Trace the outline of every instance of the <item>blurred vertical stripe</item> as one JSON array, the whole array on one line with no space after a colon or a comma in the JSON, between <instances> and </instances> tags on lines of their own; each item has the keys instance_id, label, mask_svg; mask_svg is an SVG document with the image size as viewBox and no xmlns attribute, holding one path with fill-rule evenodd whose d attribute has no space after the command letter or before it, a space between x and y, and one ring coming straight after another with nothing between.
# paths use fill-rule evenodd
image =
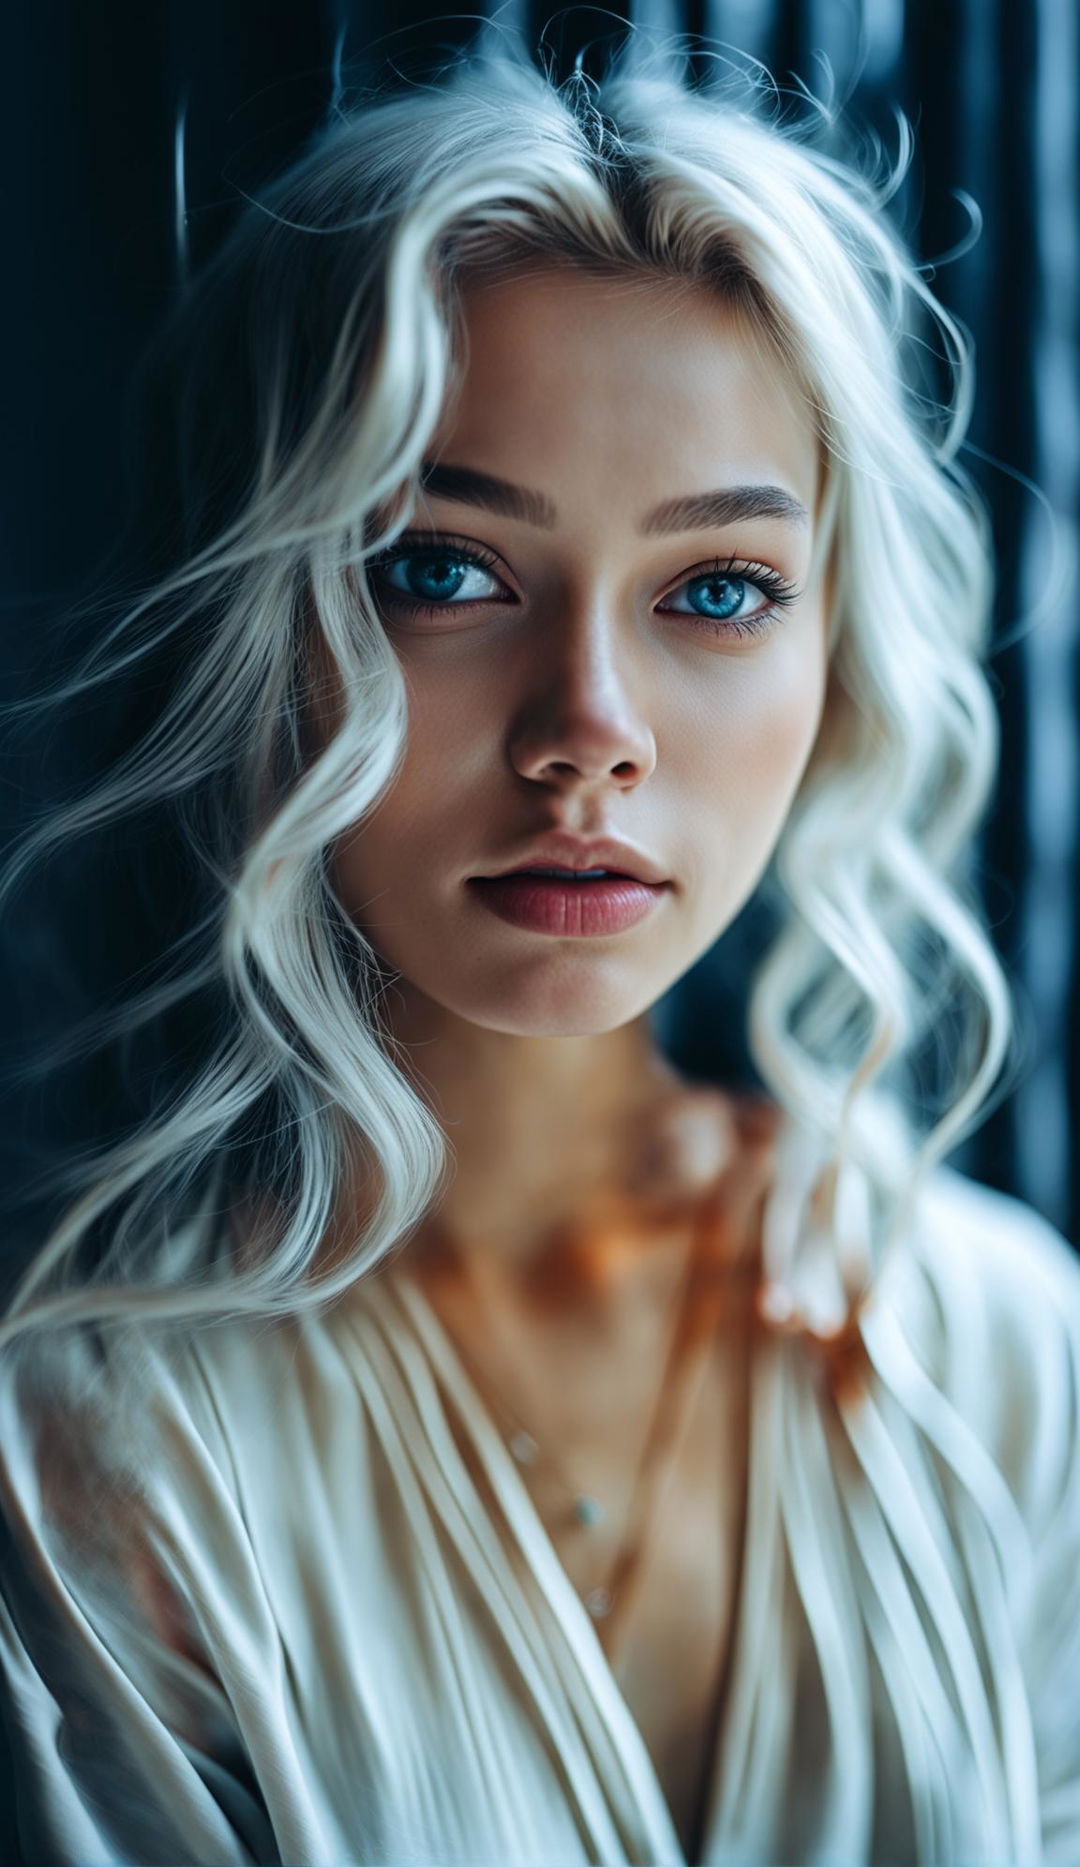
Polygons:
<instances>
[{"instance_id":1,"label":"blurred vertical stripe","mask_svg":"<svg viewBox=\"0 0 1080 1867\"><path fill-rule=\"evenodd\" d=\"M993 934L1021 994L1029 1060L1021 1080L962 1149L956 1164L1031 1203L1076 1240L1080 1224L1080 984L1078 980L1078 594L1075 574L1080 443L1077 184L1080 41L1075 0L631 0L562 9L539 0L488 0L488 14L542 42L561 77L581 49L590 71L624 21L687 35L699 77L723 76L724 58L761 59L794 103L799 82L870 126L895 149L894 102L909 112L918 142L914 163L891 207L923 262L940 261L931 283L975 339L978 396L967 465L991 505L1000 565L992 673L1002 721L1002 778L974 863ZM209 256L247 192L291 157L352 77L413 75L469 43L485 10L440 11L418 0L204 0L112 0L106 15L63 0L51 9L18 8L7 20L3 118L19 188L9 190L7 322L3 649L11 687L19 685L29 615L49 616L67 590L80 590L117 525L122 483L121 404L134 352L183 280ZM752 959L753 933L736 927L720 961L712 955L681 983L663 1015L674 1045L694 1068L721 1076L733 1059L703 1044L729 1043L744 982L731 958ZM949 260L971 231L965 195L975 200L985 223L971 250ZM4 801L10 828L22 795L16 773Z\"/></svg>"},{"instance_id":2,"label":"blurred vertical stripe","mask_svg":"<svg viewBox=\"0 0 1080 1867\"><path fill-rule=\"evenodd\" d=\"M801 79L818 95L832 96L879 131L890 149L890 104L899 101L915 124L917 156L893 207L922 262L944 261L931 277L935 291L968 329L976 350L976 410L964 463L989 501L998 555L998 585L991 665L1003 734L998 792L973 864L992 931L1018 993L1027 1059L1019 1082L955 1158L965 1170L1032 1203L1075 1241L1080 1231L1080 937L1078 839L1080 789L1077 523L1080 489L1078 86L1080 82L1080 29L1074 0L854 0L846 6L823 0L711 0L708 32L763 60L785 89ZM978 240L952 262L946 255L968 241L963 196L972 197L984 220Z\"/></svg>"},{"instance_id":3,"label":"blurred vertical stripe","mask_svg":"<svg viewBox=\"0 0 1080 1867\"><path fill-rule=\"evenodd\" d=\"M1080 505L1080 399L1077 380L1080 265L1077 81L1080 74L1080 35L1075 0L1039 0L1036 93L1030 161L1038 291L1031 335L1036 480L1049 501L1050 519L1033 512L1021 539L1020 579L1023 608L1037 612L1058 556L1064 593L1053 578L1049 608L1025 638L1027 723L1025 888L1020 952L1024 982L1031 1001L1036 1042L1035 1065L1015 1098L1019 1191L1063 1229L1076 1225L1080 1175L1077 1159L1077 1026L1078 880L1077 801L1080 797L1077 670L1078 656L1077 512Z\"/></svg>"}]
</instances>

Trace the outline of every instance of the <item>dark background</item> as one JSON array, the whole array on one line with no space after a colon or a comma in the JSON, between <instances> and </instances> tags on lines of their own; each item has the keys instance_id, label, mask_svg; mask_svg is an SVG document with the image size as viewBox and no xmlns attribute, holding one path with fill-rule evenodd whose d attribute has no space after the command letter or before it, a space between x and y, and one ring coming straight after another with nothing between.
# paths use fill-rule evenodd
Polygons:
<instances>
[{"instance_id":1,"label":"dark background","mask_svg":"<svg viewBox=\"0 0 1080 1867\"><path fill-rule=\"evenodd\" d=\"M1080 397L1077 378L1077 90L1080 62L1074 0L817 0L736 0L549 10L519 2L497 10L563 77L578 53L597 72L623 21L686 34L702 79L711 57L761 58L785 91L835 95L895 151L894 104L913 120L917 157L891 209L922 260L937 262L931 283L976 341L977 405L965 462L991 502L1000 559L993 673L1003 728L1002 776L976 867L993 935L1022 997L1028 1059L1019 1081L955 1158L956 1165L1029 1201L1076 1241L1078 1232L1077 1101L1077 582L1072 573L1080 460ZM343 84L415 78L468 44L483 13L427 14L421 6L239 0L63 0L19 8L7 21L2 116L9 141L4 169L7 254L2 645L8 691L16 692L63 602L85 588L118 530L125 484L124 409L135 355L182 281L214 248L244 197L293 157ZM762 933L751 914L675 989L662 1009L667 1040L686 1067L707 1077L738 1052L746 970ZM32 778L12 754L2 767L4 808L14 825ZM48 990L48 931L41 928L41 977ZM971 196L985 219L972 243Z\"/></svg>"},{"instance_id":2,"label":"dark background","mask_svg":"<svg viewBox=\"0 0 1080 1867\"><path fill-rule=\"evenodd\" d=\"M782 87L835 92L895 150L894 103L914 121L918 153L892 209L922 260L939 262L932 284L976 340L977 407L965 460L992 505L1000 566L993 674L1003 727L1002 777L975 865L993 935L1023 1001L1029 1059L1020 1080L954 1160L977 1177L1027 1200L1076 1242L1080 1231L1077 1132L1077 588L1073 570L1080 460L1078 371L1077 91L1080 68L1075 0L817 0L675 0L634 9L511 5L499 11L564 76L579 51L594 72L623 20L688 34L690 47L762 59ZM243 196L289 160L325 113L339 83L414 77L468 43L482 14L428 15L422 6L267 0L54 0L8 13L3 74L5 289L3 295L6 432L0 653L8 692L18 693L54 616L88 584L119 528L125 485L124 407L135 355L184 276L214 250ZM746 974L758 935L751 915L682 981L663 1006L668 1042L688 1069L717 1076L738 1046ZM0 768L6 834L17 825L35 778L11 752ZM37 941L42 991L64 985L50 970L48 928L24 923L20 937ZM17 1159L19 1106L4 1121L9 1158ZM972 246L966 196L978 203L985 225ZM180 167L186 206L186 263L178 240ZM15 1839L0 1827L1 1857L16 1859Z\"/></svg>"}]
</instances>

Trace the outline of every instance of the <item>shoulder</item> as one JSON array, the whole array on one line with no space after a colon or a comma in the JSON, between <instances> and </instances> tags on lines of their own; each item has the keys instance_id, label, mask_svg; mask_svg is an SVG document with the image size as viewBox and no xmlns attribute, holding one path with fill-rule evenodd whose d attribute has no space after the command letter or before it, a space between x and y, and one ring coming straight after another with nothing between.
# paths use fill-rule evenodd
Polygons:
<instances>
[{"instance_id":1,"label":"shoulder","mask_svg":"<svg viewBox=\"0 0 1080 1867\"><path fill-rule=\"evenodd\" d=\"M117 1548L131 1537L135 1521L238 1522L243 1454L266 1442L268 1421L288 1411L287 1365L295 1350L286 1330L236 1321L220 1327L162 1327L133 1323L107 1331L91 1325L43 1334L0 1359L0 1509L83 1550L89 1541Z\"/></svg>"},{"instance_id":2,"label":"shoulder","mask_svg":"<svg viewBox=\"0 0 1080 1867\"><path fill-rule=\"evenodd\" d=\"M927 1178L920 1206L933 1231L954 1238L956 1255L972 1252L987 1265L989 1275L1007 1279L1021 1273L1054 1292L1055 1298L1067 1305L1080 1305L1080 1265L1077 1254L1063 1234L1026 1202L989 1186L947 1166L940 1166Z\"/></svg>"},{"instance_id":3,"label":"shoulder","mask_svg":"<svg viewBox=\"0 0 1080 1867\"><path fill-rule=\"evenodd\" d=\"M1057 1341L1063 1347L1080 1345L1080 1257L1064 1236L1029 1204L949 1168L939 1167L927 1180L920 1197L911 1245L917 1267L941 1305L943 1321L952 1325L954 1352L963 1338L974 1347L974 1336L984 1331L987 1342L1011 1357L1033 1358Z\"/></svg>"},{"instance_id":4,"label":"shoulder","mask_svg":"<svg viewBox=\"0 0 1080 1867\"><path fill-rule=\"evenodd\" d=\"M928 1375L994 1458L1032 1530L1052 1521L1070 1490L1080 1493L1074 1481L1080 1445L1080 1257L1063 1235L1028 1204L949 1168L939 1167L927 1178L904 1251L882 1280L892 1294L909 1346Z\"/></svg>"}]
</instances>

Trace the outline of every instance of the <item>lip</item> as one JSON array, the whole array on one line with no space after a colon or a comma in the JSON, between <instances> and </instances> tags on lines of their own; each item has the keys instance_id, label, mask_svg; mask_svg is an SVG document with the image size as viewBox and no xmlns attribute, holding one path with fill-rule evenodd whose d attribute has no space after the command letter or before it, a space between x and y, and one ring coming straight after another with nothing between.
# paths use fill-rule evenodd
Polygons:
<instances>
[{"instance_id":1,"label":"lip","mask_svg":"<svg viewBox=\"0 0 1080 1867\"><path fill-rule=\"evenodd\" d=\"M497 872L471 879L490 880L534 867L559 867L581 872L595 868L605 868L636 881L660 888L671 880L647 853L626 842L610 837L585 838L566 832L551 832L518 852ZM570 884L577 889L589 884Z\"/></svg>"},{"instance_id":2,"label":"lip","mask_svg":"<svg viewBox=\"0 0 1080 1867\"><path fill-rule=\"evenodd\" d=\"M476 899L498 917L519 928L560 938L605 936L621 932L643 921L667 889L667 883L651 884L627 877L579 882L560 882L557 878L505 875L469 878L468 887Z\"/></svg>"}]
</instances>

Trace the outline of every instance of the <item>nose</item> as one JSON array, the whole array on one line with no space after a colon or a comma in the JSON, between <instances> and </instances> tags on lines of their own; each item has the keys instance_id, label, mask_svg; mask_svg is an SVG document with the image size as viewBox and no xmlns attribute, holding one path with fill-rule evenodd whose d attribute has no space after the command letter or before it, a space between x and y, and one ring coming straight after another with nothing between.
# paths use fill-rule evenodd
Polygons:
<instances>
[{"instance_id":1,"label":"nose","mask_svg":"<svg viewBox=\"0 0 1080 1867\"><path fill-rule=\"evenodd\" d=\"M631 678L623 629L596 604L587 614L564 613L559 624L537 630L537 654L530 672L529 696L520 710L511 737L510 753L515 769L530 780L558 784L566 788L614 780L623 788L632 788L649 775L656 765L656 739L643 709L640 683Z\"/></svg>"}]
</instances>

